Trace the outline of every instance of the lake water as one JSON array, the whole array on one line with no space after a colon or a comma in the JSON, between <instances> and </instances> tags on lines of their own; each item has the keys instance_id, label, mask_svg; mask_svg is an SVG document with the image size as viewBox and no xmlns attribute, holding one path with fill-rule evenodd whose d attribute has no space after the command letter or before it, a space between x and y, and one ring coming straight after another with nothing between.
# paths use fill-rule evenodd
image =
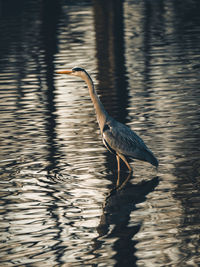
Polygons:
<instances>
[{"instance_id":1,"label":"lake water","mask_svg":"<svg viewBox=\"0 0 200 267\"><path fill-rule=\"evenodd\" d=\"M154 266L200 266L200 82L200 0L174 1L170 0L162 1L113 0L107 1L58 1L32 0L6 1L0 0L0 125L0 266ZM113 117L136 131L159 159L160 164L158 170L147 163L136 161L131 161L134 172L125 186L118 192L114 192L108 197L117 180L117 165L115 157L104 148L93 108L86 85L79 78L56 75L55 70L67 68L82 66L92 75L98 93L106 109ZM121 182L126 180L128 173L126 167L122 165Z\"/></svg>"}]
</instances>

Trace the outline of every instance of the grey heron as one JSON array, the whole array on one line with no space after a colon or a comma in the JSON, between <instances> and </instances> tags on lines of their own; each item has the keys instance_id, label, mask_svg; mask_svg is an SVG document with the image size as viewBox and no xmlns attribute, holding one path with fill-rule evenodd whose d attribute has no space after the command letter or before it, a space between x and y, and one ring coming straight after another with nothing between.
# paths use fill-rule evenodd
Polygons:
<instances>
[{"instance_id":1,"label":"grey heron","mask_svg":"<svg viewBox=\"0 0 200 267\"><path fill-rule=\"evenodd\" d=\"M90 96L94 106L104 145L110 152L115 154L117 159L118 175L120 171L120 159L125 163L129 170L129 172L132 172L132 169L127 160L127 156L128 157L148 162L157 167L158 167L158 160L151 151L145 144L143 140L132 130L127 126L117 121L109 115L106 111L97 94L95 89L94 84L90 76L85 69L79 67L75 67L70 70L64 70L56 71L57 74L64 74L81 77L86 83L88 87Z\"/></svg>"}]
</instances>

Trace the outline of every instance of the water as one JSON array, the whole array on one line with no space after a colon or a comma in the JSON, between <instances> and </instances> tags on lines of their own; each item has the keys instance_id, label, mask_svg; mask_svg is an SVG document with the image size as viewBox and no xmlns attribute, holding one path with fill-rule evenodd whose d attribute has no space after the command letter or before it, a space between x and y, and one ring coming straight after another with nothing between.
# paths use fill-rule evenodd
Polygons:
<instances>
[{"instance_id":1,"label":"water","mask_svg":"<svg viewBox=\"0 0 200 267\"><path fill-rule=\"evenodd\" d=\"M0 124L0 200L1 204L0 219L0 266L180 266L200 266L199 236L200 218L199 202L200 198L199 169L200 144L199 111L200 97L199 90L200 30L199 1L123 1L64 1L0 1L0 32L1 36L0 49ZM106 151L102 143L92 104L86 87L82 81L76 78L55 75L55 69L83 66L91 74L102 101L109 114L132 128L142 137L161 162L158 171L147 163L132 161L134 172L131 178L123 189L107 198L116 183L117 175L115 157ZM125 180L128 174L125 166L122 166L121 183Z\"/></svg>"}]
</instances>

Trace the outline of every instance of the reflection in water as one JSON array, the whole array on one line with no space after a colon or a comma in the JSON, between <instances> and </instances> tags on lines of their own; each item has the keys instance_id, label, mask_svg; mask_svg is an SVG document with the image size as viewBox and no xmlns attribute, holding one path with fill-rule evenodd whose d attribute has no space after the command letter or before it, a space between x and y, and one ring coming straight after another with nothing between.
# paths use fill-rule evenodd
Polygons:
<instances>
[{"instance_id":1,"label":"reflection in water","mask_svg":"<svg viewBox=\"0 0 200 267\"><path fill-rule=\"evenodd\" d=\"M200 21L198 0L174 1L85 1L59 1L21 0L16 3L12 1L0 1L0 32L2 37L0 44L0 174L0 230L1 234L0 251L0 266L66 266L199 266L199 229L200 223L199 194L199 107L200 103L199 92ZM141 135L160 160L159 179L155 178L155 173L151 166L138 162L133 163L134 174L121 191L109 193L116 181L117 172L111 173L110 170L116 169L115 159L103 148L92 104L87 89L82 82L76 79L60 79L54 75L54 69L70 68L76 65L82 66L92 74L102 101L110 115L128 125ZM121 182L125 181L128 173L121 171Z\"/></svg>"},{"instance_id":2,"label":"reflection in water","mask_svg":"<svg viewBox=\"0 0 200 267\"><path fill-rule=\"evenodd\" d=\"M57 51L57 29L58 21L60 13L60 3L56 1L43 1L43 14L41 36L43 37L44 55L44 61L46 68L46 78L45 76L46 84L46 92L45 92L47 100L46 103L46 111L45 115L46 121L46 134L48 138L47 143L49 147L48 150L49 154L47 157L48 166L45 167L49 171L56 168L56 164L58 159L56 159L60 153L59 152L56 145L57 136L56 133L56 110L55 95L54 78L53 80L54 72L54 56Z\"/></svg>"},{"instance_id":3,"label":"reflection in water","mask_svg":"<svg viewBox=\"0 0 200 267\"><path fill-rule=\"evenodd\" d=\"M98 70L98 75L99 85L98 83L99 92L102 96L102 101L107 110L109 114L117 120L125 123L127 114L127 83L125 75L126 74L124 52L124 43L123 20L123 6L121 0L117 1L95 1L94 4L95 31L96 33L96 42ZM108 14L112 14L112 16L108 16Z\"/></svg>"},{"instance_id":4,"label":"reflection in water","mask_svg":"<svg viewBox=\"0 0 200 267\"><path fill-rule=\"evenodd\" d=\"M135 185L131 184L132 183L127 184L125 188L110 195L106 200L103 210L103 214L101 217L100 223L97 229L100 237L105 236L105 245L107 240L114 238L116 239L114 246L115 255L113 255L113 258L116 259L117 264L114 266L135 266L137 258L134 254L136 250L135 245L137 242L133 240L134 237L140 229L141 225L141 221L139 224L134 224L130 219L130 215L136 208L136 204L145 201L146 195L153 191L158 184L158 178L154 178L150 181L145 181L139 184Z\"/></svg>"}]
</instances>

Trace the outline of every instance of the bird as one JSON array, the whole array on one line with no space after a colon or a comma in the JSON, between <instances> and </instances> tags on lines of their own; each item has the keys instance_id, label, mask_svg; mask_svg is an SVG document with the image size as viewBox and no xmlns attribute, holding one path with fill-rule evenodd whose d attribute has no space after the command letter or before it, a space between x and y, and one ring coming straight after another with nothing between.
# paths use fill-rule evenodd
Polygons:
<instances>
[{"instance_id":1,"label":"bird","mask_svg":"<svg viewBox=\"0 0 200 267\"><path fill-rule=\"evenodd\" d=\"M129 163L127 158L131 158L139 160L148 162L154 166L158 168L159 163L157 159L141 138L134 131L124 124L119 122L113 118L108 114L99 98L95 89L94 83L91 77L86 70L80 67L75 67L70 70L59 70L55 72L58 74L63 74L80 77L85 81L88 87L90 96L93 103L101 133L103 143L108 150L112 153L116 155L117 162L117 166L118 174L120 171L120 159L125 163L130 173L132 173L132 168Z\"/></svg>"}]
</instances>

